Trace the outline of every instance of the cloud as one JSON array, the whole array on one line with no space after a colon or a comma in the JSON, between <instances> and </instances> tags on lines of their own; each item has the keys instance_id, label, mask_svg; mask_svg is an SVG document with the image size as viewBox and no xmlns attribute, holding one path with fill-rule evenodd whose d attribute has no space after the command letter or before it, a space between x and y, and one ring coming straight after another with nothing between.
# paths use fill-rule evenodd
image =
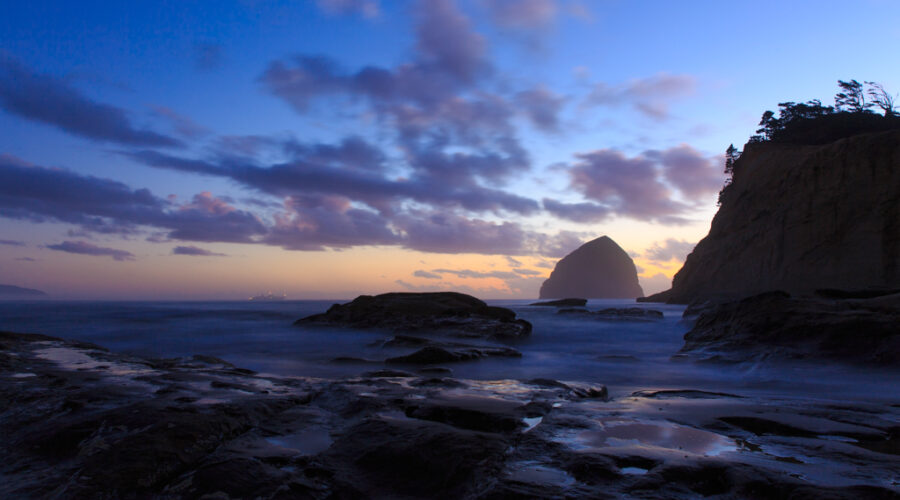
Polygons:
<instances>
[{"instance_id":1,"label":"cloud","mask_svg":"<svg viewBox=\"0 0 900 500\"><path fill-rule=\"evenodd\" d=\"M696 244L683 240L677 240L673 238L668 238L661 244L657 242L647 249L643 255L647 259L660 262L666 262L673 260L684 261L687 255L692 251Z\"/></svg>"},{"instance_id":2,"label":"cloud","mask_svg":"<svg viewBox=\"0 0 900 500\"><path fill-rule=\"evenodd\" d=\"M492 21L503 27L529 30L546 27L554 21L559 11L557 0L482 0L481 4L485 6Z\"/></svg>"},{"instance_id":3,"label":"cloud","mask_svg":"<svg viewBox=\"0 0 900 500\"><path fill-rule=\"evenodd\" d=\"M108 256L117 261L130 261L135 259L134 255L127 251L104 247L97 246L83 241L66 241L55 245L46 245L46 248L70 253L95 256Z\"/></svg>"},{"instance_id":4,"label":"cloud","mask_svg":"<svg viewBox=\"0 0 900 500\"><path fill-rule=\"evenodd\" d=\"M17 261L32 262L36 262L37 260L33 258L29 257L20 257L13 259Z\"/></svg>"},{"instance_id":5,"label":"cloud","mask_svg":"<svg viewBox=\"0 0 900 500\"><path fill-rule=\"evenodd\" d=\"M182 145L178 140L149 130L136 128L123 109L93 101L65 82L52 76L37 73L5 53L0 51L0 106L7 111L27 119L56 127L74 135L94 140L111 142L131 146L177 147Z\"/></svg>"},{"instance_id":6,"label":"cloud","mask_svg":"<svg viewBox=\"0 0 900 500\"><path fill-rule=\"evenodd\" d=\"M332 15L358 14L368 18L377 18L380 14L379 2L372 0L315 0L318 7L326 13Z\"/></svg>"},{"instance_id":7,"label":"cloud","mask_svg":"<svg viewBox=\"0 0 900 500\"><path fill-rule=\"evenodd\" d=\"M597 222L613 216L619 216L668 224L684 224L688 220L683 216L695 207L697 198L718 191L722 181L722 176L711 160L689 146L684 144L662 151L650 150L629 158L618 150L604 149L576 155L578 162L568 168L571 187L590 201L579 203L567 203L551 199L543 199L544 209L558 217L578 222Z\"/></svg>"},{"instance_id":8,"label":"cloud","mask_svg":"<svg viewBox=\"0 0 900 500\"><path fill-rule=\"evenodd\" d=\"M223 65L223 49L222 45L213 43L195 43L193 53L193 60L195 69L202 71L211 71L217 69Z\"/></svg>"},{"instance_id":9,"label":"cloud","mask_svg":"<svg viewBox=\"0 0 900 500\"><path fill-rule=\"evenodd\" d=\"M21 241L11 240L0 239L0 245L15 246L25 246L25 243Z\"/></svg>"},{"instance_id":10,"label":"cloud","mask_svg":"<svg viewBox=\"0 0 900 500\"><path fill-rule=\"evenodd\" d=\"M486 272L467 269L434 269L433 272L439 274L450 274L460 278L469 279L497 278L506 280L511 279L515 279L519 277L518 273L505 271L490 271Z\"/></svg>"},{"instance_id":11,"label":"cloud","mask_svg":"<svg viewBox=\"0 0 900 500\"><path fill-rule=\"evenodd\" d=\"M215 252L194 246L177 246L173 248L172 253L174 255L203 256L227 256L226 254L220 253Z\"/></svg>"},{"instance_id":12,"label":"cloud","mask_svg":"<svg viewBox=\"0 0 900 500\"><path fill-rule=\"evenodd\" d=\"M423 270L416 270L413 274L413 276L428 279L442 279L441 275L430 272Z\"/></svg>"},{"instance_id":13,"label":"cloud","mask_svg":"<svg viewBox=\"0 0 900 500\"><path fill-rule=\"evenodd\" d=\"M254 237L266 233L266 228L255 215L235 208L208 193L197 194L190 203L181 205L156 197L147 189L134 189L115 181L77 174L66 170L24 165L19 161L12 161L7 157L0 157L0 216L42 222L53 220L77 225L84 231L111 234L134 234L141 225L169 230L168 238L201 241L250 242Z\"/></svg>"},{"instance_id":14,"label":"cloud","mask_svg":"<svg viewBox=\"0 0 900 500\"><path fill-rule=\"evenodd\" d=\"M505 256L506 259L508 264L512 267L519 267L523 265L522 262L516 259L511 256Z\"/></svg>"},{"instance_id":15,"label":"cloud","mask_svg":"<svg viewBox=\"0 0 900 500\"><path fill-rule=\"evenodd\" d=\"M197 139L209 134L210 130L198 124L189 118L179 114L167 107L163 106L157 106L152 109L154 113L170 122L172 126L179 135L188 139Z\"/></svg>"},{"instance_id":16,"label":"cloud","mask_svg":"<svg viewBox=\"0 0 900 500\"><path fill-rule=\"evenodd\" d=\"M625 104L630 105L643 114L654 119L663 120L669 118L669 103L674 100L692 95L696 90L697 84L695 78L689 75L673 75L666 73L660 73L653 76L641 79L634 79L619 85L611 86L605 83L596 83L583 104L589 106L619 106Z\"/></svg>"},{"instance_id":17,"label":"cloud","mask_svg":"<svg viewBox=\"0 0 900 500\"><path fill-rule=\"evenodd\" d=\"M526 233L518 224L510 222L496 223L478 219L472 219L444 213L424 213L413 215L402 215L394 224L406 234L405 246L410 249L427 252L454 253L507 254L518 255L531 252L523 252L526 242Z\"/></svg>"},{"instance_id":18,"label":"cloud","mask_svg":"<svg viewBox=\"0 0 900 500\"><path fill-rule=\"evenodd\" d=\"M554 132L559 130L559 113L566 99L543 87L536 87L538 88L520 92L515 97L515 102L520 107L535 126L545 131Z\"/></svg>"},{"instance_id":19,"label":"cloud","mask_svg":"<svg viewBox=\"0 0 900 500\"><path fill-rule=\"evenodd\" d=\"M517 274L523 276L539 276L544 274L542 272L530 269L516 268L512 270Z\"/></svg>"},{"instance_id":20,"label":"cloud","mask_svg":"<svg viewBox=\"0 0 900 500\"><path fill-rule=\"evenodd\" d=\"M676 147L660 152L658 157L663 169L665 179L680 190L686 197L697 198L718 192L721 188L724 180L722 161L715 161L686 144L682 144ZM648 152L648 156L653 154Z\"/></svg>"}]
</instances>

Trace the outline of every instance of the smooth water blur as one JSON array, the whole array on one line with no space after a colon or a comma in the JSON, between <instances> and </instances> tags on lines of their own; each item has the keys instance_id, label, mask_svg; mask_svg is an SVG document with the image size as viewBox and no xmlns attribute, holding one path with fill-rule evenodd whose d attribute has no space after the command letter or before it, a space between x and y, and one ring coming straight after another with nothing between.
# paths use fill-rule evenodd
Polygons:
<instances>
[{"instance_id":1,"label":"smooth water blur","mask_svg":"<svg viewBox=\"0 0 900 500\"><path fill-rule=\"evenodd\" d=\"M338 364L328 362L338 356L381 360L410 350L380 348L380 341L390 337L390 333L317 327L294 327L293 320L326 310L334 301L225 302L71 302L33 301L25 302L0 302L0 330L38 333L95 343L111 350L146 357L176 357L204 354L221 358L241 367L280 375L326 377L356 376L380 365L362 363ZM682 336L690 328L681 318L683 306L656 304L637 304L642 307L664 311L664 320L652 322L606 321L556 313L556 308L528 306L528 301L491 301L491 304L511 308L535 326L530 338L510 345L524 353L521 359L492 359L449 365L456 377L480 379L518 379L545 378L606 384L614 396L640 389L682 388L764 394L773 397L834 397L842 399L898 399L897 377L827 363L746 363L733 365L705 364L671 358L682 346ZM635 306L634 300L591 300L588 309Z\"/></svg>"}]
</instances>

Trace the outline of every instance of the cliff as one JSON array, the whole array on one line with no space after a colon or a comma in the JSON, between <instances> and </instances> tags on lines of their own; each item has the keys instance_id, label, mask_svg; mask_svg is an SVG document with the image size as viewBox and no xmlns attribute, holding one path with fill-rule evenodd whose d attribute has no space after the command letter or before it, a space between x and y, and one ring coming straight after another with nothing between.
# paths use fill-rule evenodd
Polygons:
<instances>
[{"instance_id":1,"label":"cliff","mask_svg":"<svg viewBox=\"0 0 900 500\"><path fill-rule=\"evenodd\" d=\"M699 242L673 280L672 289L645 299L681 303L714 298L736 298L776 289L799 295L807 295L818 289L900 288L900 130L854 136L823 145L799 145L768 143L749 143L735 164L733 181L723 193L721 207L712 222L709 234Z\"/></svg>"},{"instance_id":2,"label":"cliff","mask_svg":"<svg viewBox=\"0 0 900 500\"><path fill-rule=\"evenodd\" d=\"M636 269L632 260L622 248L606 235L586 243L560 260L555 267L550 276L542 285L540 291L540 299L573 297L592 298L634 298L644 296L638 281Z\"/></svg>"}]
</instances>

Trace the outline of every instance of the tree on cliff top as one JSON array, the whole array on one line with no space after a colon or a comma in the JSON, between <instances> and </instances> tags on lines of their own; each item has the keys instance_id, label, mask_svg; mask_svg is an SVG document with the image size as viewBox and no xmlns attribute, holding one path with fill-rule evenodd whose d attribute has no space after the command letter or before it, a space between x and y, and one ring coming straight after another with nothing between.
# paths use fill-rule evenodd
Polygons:
<instances>
[{"instance_id":1,"label":"tree on cliff top","mask_svg":"<svg viewBox=\"0 0 900 500\"><path fill-rule=\"evenodd\" d=\"M868 111L872 107L872 103L866 102L863 86L864 85L854 79L849 81L838 80L838 84L842 91L835 95L835 107L840 111L846 110L857 113L863 113Z\"/></svg>"},{"instance_id":2,"label":"tree on cliff top","mask_svg":"<svg viewBox=\"0 0 900 500\"><path fill-rule=\"evenodd\" d=\"M894 97L889 94L880 83L866 81L865 83L869 86L868 94L872 101L872 105L879 107L883 112L885 117L893 117L897 115L894 109Z\"/></svg>"}]
</instances>

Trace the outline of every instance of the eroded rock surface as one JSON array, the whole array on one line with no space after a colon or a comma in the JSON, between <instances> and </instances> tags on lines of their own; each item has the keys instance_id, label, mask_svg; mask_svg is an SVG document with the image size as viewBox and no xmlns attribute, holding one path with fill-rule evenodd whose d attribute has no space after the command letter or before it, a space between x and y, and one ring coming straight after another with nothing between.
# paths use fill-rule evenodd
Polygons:
<instances>
[{"instance_id":1,"label":"eroded rock surface","mask_svg":"<svg viewBox=\"0 0 900 500\"><path fill-rule=\"evenodd\" d=\"M838 404L834 401L782 400L775 406L754 397L692 390L647 391L609 401L606 388L550 379L481 381L417 377L408 372L375 372L356 378L333 380L262 376L215 358L148 360L111 353L97 346L36 335L0 333L0 474L1 498L457 498L694 498L716 494L729 498L897 498L900 492L896 471L900 469L900 402Z\"/></svg>"},{"instance_id":2,"label":"eroded rock surface","mask_svg":"<svg viewBox=\"0 0 900 500\"><path fill-rule=\"evenodd\" d=\"M828 359L854 363L900 366L900 294L867 299L837 299L793 298L785 292L770 292L732 302L710 304L698 309L699 314L693 327L685 336L685 344L681 352L701 354L731 360L794 358Z\"/></svg>"},{"instance_id":3,"label":"eroded rock surface","mask_svg":"<svg viewBox=\"0 0 900 500\"><path fill-rule=\"evenodd\" d=\"M900 131L851 136L828 144L811 146L770 143L747 144L735 165L733 181L723 193L720 207L712 222L709 234L698 243L674 278L672 289L647 299L687 304L693 301L719 297L735 299L772 290L784 290L794 295L811 295L818 289L866 290L870 288L900 290Z\"/></svg>"}]
</instances>

